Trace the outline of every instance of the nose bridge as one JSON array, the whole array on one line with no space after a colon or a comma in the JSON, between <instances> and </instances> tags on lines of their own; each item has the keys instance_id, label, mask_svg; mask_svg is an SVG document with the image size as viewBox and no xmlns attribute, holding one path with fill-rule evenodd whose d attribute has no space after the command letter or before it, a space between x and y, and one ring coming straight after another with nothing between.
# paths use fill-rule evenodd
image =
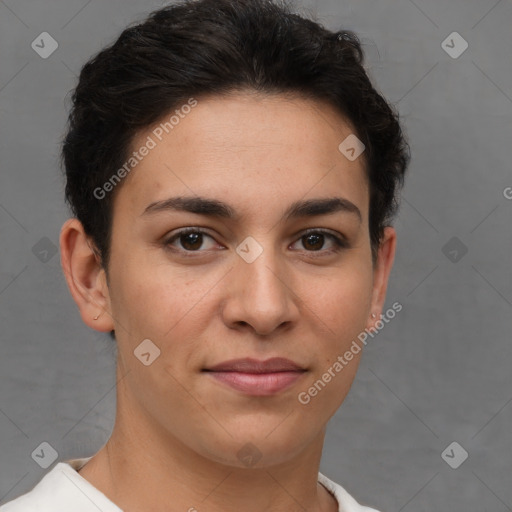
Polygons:
<instances>
[{"instance_id":1,"label":"nose bridge","mask_svg":"<svg viewBox=\"0 0 512 512\"><path fill-rule=\"evenodd\" d=\"M248 323L259 332L270 332L282 323L293 319L295 310L293 294L287 276L286 266L281 262L279 251L275 248L271 237L256 239L248 236L236 249L239 259L236 263L232 277L234 285L234 293L231 297L231 321Z\"/></svg>"},{"instance_id":2,"label":"nose bridge","mask_svg":"<svg viewBox=\"0 0 512 512\"><path fill-rule=\"evenodd\" d=\"M273 301L283 298L282 295L287 295L286 288L283 283L284 279L284 266L280 264L279 257L270 237L264 240L260 236L260 241L248 236L237 248L237 252L243 261L239 261L237 265L244 276L244 281L246 284L248 293L245 295L271 299Z\"/></svg>"}]
</instances>

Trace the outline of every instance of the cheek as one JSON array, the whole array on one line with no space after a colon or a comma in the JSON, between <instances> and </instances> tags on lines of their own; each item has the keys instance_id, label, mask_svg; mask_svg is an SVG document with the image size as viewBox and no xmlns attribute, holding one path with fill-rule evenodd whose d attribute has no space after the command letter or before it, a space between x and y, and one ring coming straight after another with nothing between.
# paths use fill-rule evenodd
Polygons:
<instances>
[{"instance_id":1,"label":"cheek","mask_svg":"<svg viewBox=\"0 0 512 512\"><path fill-rule=\"evenodd\" d=\"M300 390L297 396L299 410L308 413L305 419L319 425L328 420L345 399L355 378L364 346L358 341L358 335L365 330L371 299L372 284L371 273L366 269L357 270L353 266L351 272L339 272L336 276L322 282L316 281L314 288L310 290L308 306L310 318L314 325L316 362L310 378Z\"/></svg>"},{"instance_id":2,"label":"cheek","mask_svg":"<svg viewBox=\"0 0 512 512\"><path fill-rule=\"evenodd\" d=\"M173 386L190 378L190 372L194 372L199 367L212 337L208 327L215 313L216 300L215 289L225 272L210 271L197 275L197 267L180 271L163 264L152 265L145 269L140 265L124 265L122 274L118 274L115 307L119 327L123 331L118 338L118 345L124 357L123 364L141 374L133 377L138 379L149 378L148 382L139 381L138 386L153 389L157 395L159 383L167 382L162 391L168 393ZM151 340L161 352L149 368L158 372L154 375L148 375L133 354L142 341L147 339ZM171 376L178 378L176 382ZM204 336L208 332L210 337Z\"/></svg>"},{"instance_id":3,"label":"cheek","mask_svg":"<svg viewBox=\"0 0 512 512\"><path fill-rule=\"evenodd\" d=\"M118 266L113 277L112 309L121 326L128 326L129 336L160 339L182 321L196 304L198 304L213 279L203 279L193 278L190 271L179 272L164 264L154 264L141 257Z\"/></svg>"},{"instance_id":4,"label":"cheek","mask_svg":"<svg viewBox=\"0 0 512 512\"><path fill-rule=\"evenodd\" d=\"M310 318L317 324L317 328L322 330L329 345L341 346L349 339L358 334L365 328L371 303L372 291L372 274L371 267L364 265L348 266L321 278L304 281L301 294L311 313Z\"/></svg>"}]
</instances>

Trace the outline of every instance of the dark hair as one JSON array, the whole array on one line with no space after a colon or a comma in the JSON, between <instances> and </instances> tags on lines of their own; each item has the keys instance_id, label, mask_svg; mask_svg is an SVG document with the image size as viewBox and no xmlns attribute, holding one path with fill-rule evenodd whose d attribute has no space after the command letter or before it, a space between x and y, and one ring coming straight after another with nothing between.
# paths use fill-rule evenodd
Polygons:
<instances>
[{"instance_id":1,"label":"dark hair","mask_svg":"<svg viewBox=\"0 0 512 512\"><path fill-rule=\"evenodd\" d=\"M356 136L366 145L363 155L369 181L370 200L369 227L374 262L383 231L398 209L398 190L403 184L404 175L410 160L409 147L402 132L398 114L374 88L363 66L364 56L359 38L350 30L330 31L312 20L294 13L285 1L257 0L184 0L151 13L145 21L126 28L115 42L101 51L83 66L73 95L67 133L63 142L62 158L66 175L66 200L97 248L104 270L108 270L113 200L121 184L99 201L93 192L106 183L127 160L132 150L131 145L135 135L190 99L239 91L293 94L328 102L354 127Z\"/></svg>"}]
</instances>

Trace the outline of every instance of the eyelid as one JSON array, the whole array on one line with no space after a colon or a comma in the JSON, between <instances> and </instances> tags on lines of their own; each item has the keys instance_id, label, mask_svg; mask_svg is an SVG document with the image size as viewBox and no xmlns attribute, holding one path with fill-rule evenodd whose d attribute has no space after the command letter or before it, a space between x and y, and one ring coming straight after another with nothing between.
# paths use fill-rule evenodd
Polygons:
<instances>
[{"instance_id":1,"label":"eyelid","mask_svg":"<svg viewBox=\"0 0 512 512\"><path fill-rule=\"evenodd\" d=\"M348 243L348 240L343 234L336 231L325 228L308 228L299 232L300 236L297 238L302 238L302 237L312 233L320 233L324 235L328 235L337 238L343 242Z\"/></svg>"},{"instance_id":2,"label":"eyelid","mask_svg":"<svg viewBox=\"0 0 512 512\"><path fill-rule=\"evenodd\" d=\"M310 234L320 234L329 238L334 242L335 247L330 249L321 249L317 251L309 251L304 249L305 252L312 256L321 256L326 254L338 252L349 247L349 241L343 234L326 228L316 228L312 227L298 232L294 236L294 240L292 244L297 243L302 238ZM201 253L208 252L208 250L203 250L191 251L172 247L171 244L181 236L188 233L197 233L205 235L213 240L220 245L213 235L209 234L207 229L197 226L188 226L180 229L170 236L166 237L163 243L164 247L179 253L189 256L200 255Z\"/></svg>"},{"instance_id":3,"label":"eyelid","mask_svg":"<svg viewBox=\"0 0 512 512\"><path fill-rule=\"evenodd\" d=\"M182 228L178 230L171 235L166 237L163 242L164 247L170 247L172 243L176 240L181 236L190 233L199 233L208 236L218 244L214 236L209 233L206 229L196 226L187 226L189 227ZM203 251L187 251L180 249L176 249L178 252L195 253L205 252Z\"/></svg>"},{"instance_id":4,"label":"eyelid","mask_svg":"<svg viewBox=\"0 0 512 512\"><path fill-rule=\"evenodd\" d=\"M313 256L317 255L320 256L327 253L339 252L340 250L349 248L349 242L347 238L341 233L324 228L309 228L305 230L298 233L299 235L293 243L295 243L305 236L312 234L320 234L329 238L333 241L336 247L333 249L324 249L316 251L304 251Z\"/></svg>"}]
</instances>

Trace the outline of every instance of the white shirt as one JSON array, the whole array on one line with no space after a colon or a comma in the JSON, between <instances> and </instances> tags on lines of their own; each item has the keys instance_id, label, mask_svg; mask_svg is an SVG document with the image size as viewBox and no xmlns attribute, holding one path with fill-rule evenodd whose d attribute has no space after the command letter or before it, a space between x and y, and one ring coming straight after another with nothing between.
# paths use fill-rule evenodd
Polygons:
<instances>
[{"instance_id":1,"label":"white shirt","mask_svg":"<svg viewBox=\"0 0 512 512\"><path fill-rule=\"evenodd\" d=\"M0 507L0 512L124 512L111 501L88 481L79 474L78 470L88 462L92 457L77 459L57 463L39 482L31 491ZM374 509L360 505L346 490L322 474L318 472L318 480L335 498L339 505L338 512L379 512Z\"/></svg>"}]
</instances>

